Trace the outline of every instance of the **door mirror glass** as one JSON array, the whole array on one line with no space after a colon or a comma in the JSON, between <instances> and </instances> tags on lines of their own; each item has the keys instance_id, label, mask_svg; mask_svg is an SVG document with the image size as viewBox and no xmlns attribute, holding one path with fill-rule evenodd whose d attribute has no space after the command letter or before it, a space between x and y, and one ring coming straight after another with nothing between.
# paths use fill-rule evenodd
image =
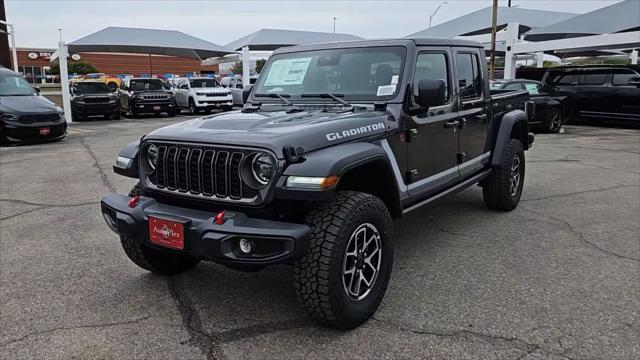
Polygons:
<instances>
[{"instance_id":1,"label":"door mirror glass","mask_svg":"<svg viewBox=\"0 0 640 360\"><path fill-rule=\"evenodd\" d=\"M245 104L246 103L248 99L252 89L254 85L252 84L251 84L244 88L242 92L242 96L243 104Z\"/></svg>"},{"instance_id":2,"label":"door mirror glass","mask_svg":"<svg viewBox=\"0 0 640 360\"><path fill-rule=\"evenodd\" d=\"M446 93L446 88L445 84L443 80L420 80L418 84L418 96L416 100L420 106L427 108L429 107L436 106L445 105L447 96Z\"/></svg>"}]
</instances>

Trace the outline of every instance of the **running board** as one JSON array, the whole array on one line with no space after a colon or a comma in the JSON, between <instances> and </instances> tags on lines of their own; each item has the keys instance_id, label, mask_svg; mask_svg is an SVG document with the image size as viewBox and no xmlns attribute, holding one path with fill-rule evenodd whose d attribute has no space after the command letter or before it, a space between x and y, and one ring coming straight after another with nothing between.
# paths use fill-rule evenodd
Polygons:
<instances>
[{"instance_id":1,"label":"running board","mask_svg":"<svg viewBox=\"0 0 640 360\"><path fill-rule=\"evenodd\" d=\"M401 213L406 214L423 206L433 202L439 199L448 195L456 193L465 189L471 185L478 182L482 180L490 174L492 170L486 170L440 193L434 196L417 203L405 209Z\"/></svg>"}]
</instances>

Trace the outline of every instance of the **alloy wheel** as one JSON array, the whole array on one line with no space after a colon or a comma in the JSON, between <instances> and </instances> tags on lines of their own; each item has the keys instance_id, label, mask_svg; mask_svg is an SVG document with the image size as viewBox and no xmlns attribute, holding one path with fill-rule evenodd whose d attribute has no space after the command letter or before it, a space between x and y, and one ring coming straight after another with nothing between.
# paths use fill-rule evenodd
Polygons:
<instances>
[{"instance_id":1,"label":"alloy wheel","mask_svg":"<svg viewBox=\"0 0 640 360\"><path fill-rule=\"evenodd\" d=\"M511 171L509 179L510 181L510 196L516 196L519 188L521 177L520 167L521 163L520 161L520 157L516 154L513 159L511 167Z\"/></svg>"},{"instance_id":2,"label":"alloy wheel","mask_svg":"<svg viewBox=\"0 0 640 360\"><path fill-rule=\"evenodd\" d=\"M382 254L381 237L376 227L369 223L364 223L357 227L349 239L347 245L343 263L343 286L346 293L352 300L358 301L364 299L372 290L376 282L380 270L382 259Z\"/></svg>"}]
</instances>

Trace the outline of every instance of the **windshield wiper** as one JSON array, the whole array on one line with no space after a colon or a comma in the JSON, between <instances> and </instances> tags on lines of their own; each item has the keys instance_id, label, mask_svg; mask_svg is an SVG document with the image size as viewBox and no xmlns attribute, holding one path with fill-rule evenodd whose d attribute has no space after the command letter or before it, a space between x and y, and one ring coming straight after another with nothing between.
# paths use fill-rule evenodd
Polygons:
<instances>
[{"instance_id":1,"label":"windshield wiper","mask_svg":"<svg viewBox=\"0 0 640 360\"><path fill-rule=\"evenodd\" d=\"M326 98L330 98L334 100L344 106L348 107L352 106L348 102L340 98L345 96L344 95L344 94L321 93L317 94L302 94L301 97L313 97Z\"/></svg>"},{"instance_id":2,"label":"windshield wiper","mask_svg":"<svg viewBox=\"0 0 640 360\"><path fill-rule=\"evenodd\" d=\"M294 106L294 103L287 99L291 96L287 94L271 93L257 93L259 94L254 94L255 97L263 97L278 98L283 101L284 104L288 106Z\"/></svg>"}]
</instances>

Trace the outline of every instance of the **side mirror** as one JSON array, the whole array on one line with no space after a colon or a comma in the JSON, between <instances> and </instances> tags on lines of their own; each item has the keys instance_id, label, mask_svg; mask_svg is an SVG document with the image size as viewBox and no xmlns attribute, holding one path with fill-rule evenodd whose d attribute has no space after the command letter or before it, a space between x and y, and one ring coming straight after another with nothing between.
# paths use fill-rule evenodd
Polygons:
<instances>
[{"instance_id":1,"label":"side mirror","mask_svg":"<svg viewBox=\"0 0 640 360\"><path fill-rule=\"evenodd\" d=\"M446 102L446 88L444 80L420 80L418 86L418 94L417 103L421 106L427 108L434 106L444 105Z\"/></svg>"},{"instance_id":2,"label":"side mirror","mask_svg":"<svg viewBox=\"0 0 640 360\"><path fill-rule=\"evenodd\" d=\"M633 86L640 87L640 77L633 77L629 79L628 84Z\"/></svg>"},{"instance_id":3,"label":"side mirror","mask_svg":"<svg viewBox=\"0 0 640 360\"><path fill-rule=\"evenodd\" d=\"M248 99L252 89L254 85L252 83L242 90L242 96L243 104L245 104L246 103Z\"/></svg>"},{"instance_id":4,"label":"side mirror","mask_svg":"<svg viewBox=\"0 0 640 360\"><path fill-rule=\"evenodd\" d=\"M33 87L36 93L39 94L40 94L41 91L39 87L35 86Z\"/></svg>"}]
</instances>

